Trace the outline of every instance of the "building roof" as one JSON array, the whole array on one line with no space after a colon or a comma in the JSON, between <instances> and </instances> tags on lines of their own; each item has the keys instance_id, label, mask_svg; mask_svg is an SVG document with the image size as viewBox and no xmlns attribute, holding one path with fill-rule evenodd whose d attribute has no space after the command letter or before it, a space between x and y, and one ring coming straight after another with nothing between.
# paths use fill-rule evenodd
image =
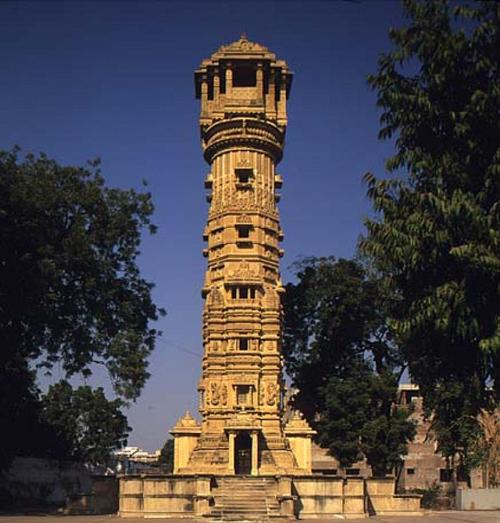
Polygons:
<instances>
[{"instance_id":1,"label":"building roof","mask_svg":"<svg viewBox=\"0 0 500 523\"><path fill-rule=\"evenodd\" d=\"M250 41L245 34L242 34L239 39L229 44L220 46L218 50L211 55L210 59L202 61L202 65L213 62L217 62L221 59L234 59L238 60L245 59L257 59L275 61L277 56L274 53L270 52L268 48L259 43Z\"/></svg>"}]
</instances>

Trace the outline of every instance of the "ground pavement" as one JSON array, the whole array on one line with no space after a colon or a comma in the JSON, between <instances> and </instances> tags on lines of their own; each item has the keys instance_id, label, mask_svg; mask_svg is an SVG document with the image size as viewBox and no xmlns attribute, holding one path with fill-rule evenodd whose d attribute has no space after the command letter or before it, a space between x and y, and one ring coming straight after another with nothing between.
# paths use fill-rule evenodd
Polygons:
<instances>
[{"instance_id":1,"label":"ground pavement","mask_svg":"<svg viewBox=\"0 0 500 523\"><path fill-rule=\"evenodd\" d=\"M348 519L345 523L500 523L500 511L443 511L441 512L430 512L420 516L408 516L400 517L378 516L367 519ZM35 515L4 515L0 514L0 523L149 523L190 523L206 523L206 520L176 519L155 518L151 520L139 518L121 518L112 515L92 516ZM301 523L325 523L337 522L340 518L329 519L300 520Z\"/></svg>"}]
</instances>

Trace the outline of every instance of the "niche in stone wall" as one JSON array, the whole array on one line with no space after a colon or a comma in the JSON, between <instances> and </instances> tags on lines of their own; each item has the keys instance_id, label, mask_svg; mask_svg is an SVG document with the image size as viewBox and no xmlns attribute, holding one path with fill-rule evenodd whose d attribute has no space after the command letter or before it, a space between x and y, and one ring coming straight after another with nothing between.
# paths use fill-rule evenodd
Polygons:
<instances>
[{"instance_id":1,"label":"niche in stone wall","mask_svg":"<svg viewBox=\"0 0 500 523\"><path fill-rule=\"evenodd\" d=\"M256 290L254 287L242 286L236 285L238 286L230 286L230 295L232 300L240 300L255 299L256 295Z\"/></svg>"},{"instance_id":2,"label":"niche in stone wall","mask_svg":"<svg viewBox=\"0 0 500 523\"><path fill-rule=\"evenodd\" d=\"M238 65L233 68L233 87L256 87L257 83L256 78L256 70L254 67L246 65Z\"/></svg>"},{"instance_id":3,"label":"niche in stone wall","mask_svg":"<svg viewBox=\"0 0 500 523\"><path fill-rule=\"evenodd\" d=\"M236 185L237 189L248 189L252 187L252 183L254 176L252 168L248 168L236 168L234 172L236 177Z\"/></svg>"}]
</instances>

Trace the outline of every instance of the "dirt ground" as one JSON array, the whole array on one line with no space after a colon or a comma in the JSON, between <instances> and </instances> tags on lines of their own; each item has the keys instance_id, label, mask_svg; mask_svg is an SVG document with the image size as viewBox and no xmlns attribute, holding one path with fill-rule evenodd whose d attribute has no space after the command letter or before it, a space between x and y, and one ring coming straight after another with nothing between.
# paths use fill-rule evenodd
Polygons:
<instances>
[{"instance_id":1,"label":"dirt ground","mask_svg":"<svg viewBox=\"0 0 500 523\"><path fill-rule=\"evenodd\" d=\"M446 511L444 512L430 512L420 516L408 516L400 517L378 516L367 519L349 519L346 523L500 523L500 511ZM36 515L26 515L18 514L12 515L4 514L0 514L0 523L145 523L145 519L135 518L120 518L114 515L92 516L71 516L42 514ZM178 519L174 519L154 518L154 523L200 523L202 522L207 523L206 520ZM337 521L342 518L330 519L300 520L303 523L323 523Z\"/></svg>"}]
</instances>

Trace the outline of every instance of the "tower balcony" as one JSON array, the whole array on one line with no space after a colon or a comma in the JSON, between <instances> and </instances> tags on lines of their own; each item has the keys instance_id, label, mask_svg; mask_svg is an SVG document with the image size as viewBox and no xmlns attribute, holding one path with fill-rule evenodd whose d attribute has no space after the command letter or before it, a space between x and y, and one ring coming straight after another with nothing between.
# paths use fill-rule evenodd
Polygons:
<instances>
[{"instance_id":1,"label":"tower balcony","mask_svg":"<svg viewBox=\"0 0 500 523\"><path fill-rule=\"evenodd\" d=\"M204 182L205 189L212 189L213 183L213 178L210 172L205 179Z\"/></svg>"},{"instance_id":2,"label":"tower balcony","mask_svg":"<svg viewBox=\"0 0 500 523\"><path fill-rule=\"evenodd\" d=\"M235 117L217 121L204 130L202 134L205 160L210 163L215 155L220 151L230 147L239 146L249 146L259 149L272 156L276 164L282 159L284 141L284 129L268 120L263 120L251 117Z\"/></svg>"}]
</instances>

